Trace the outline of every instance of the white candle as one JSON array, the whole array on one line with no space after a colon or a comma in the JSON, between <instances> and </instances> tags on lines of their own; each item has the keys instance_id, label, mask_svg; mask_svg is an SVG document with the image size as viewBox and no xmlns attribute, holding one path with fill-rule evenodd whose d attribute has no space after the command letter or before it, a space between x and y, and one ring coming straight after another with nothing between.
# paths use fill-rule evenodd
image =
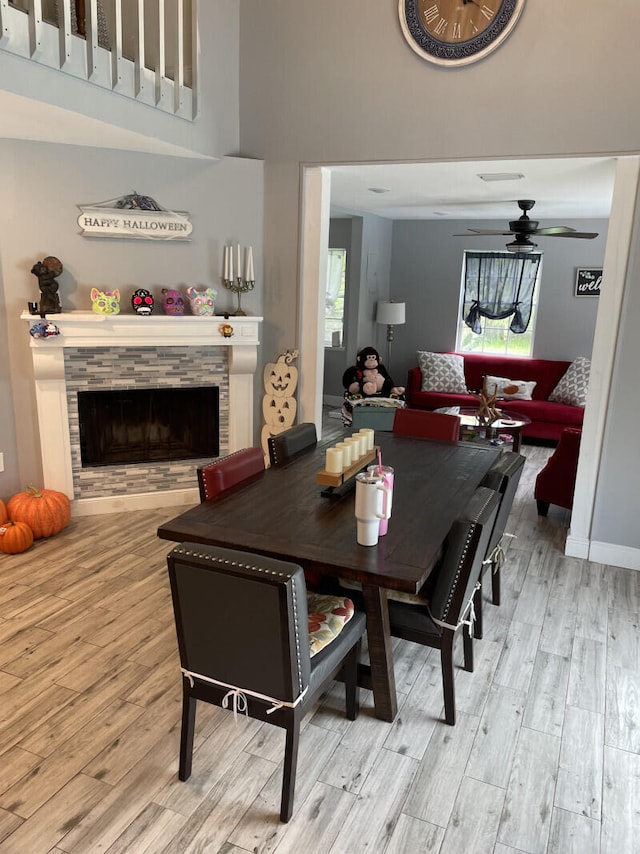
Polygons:
<instances>
[{"instance_id":1,"label":"white candle","mask_svg":"<svg viewBox=\"0 0 640 854\"><path fill-rule=\"evenodd\" d=\"M340 442L335 446L343 451L343 467L347 468L351 465L352 459L352 451L351 447L348 443L344 442Z\"/></svg>"},{"instance_id":2,"label":"white candle","mask_svg":"<svg viewBox=\"0 0 640 854\"><path fill-rule=\"evenodd\" d=\"M367 436L363 433L359 432L353 435L357 438L359 445L359 453L361 457L367 454Z\"/></svg>"},{"instance_id":3,"label":"white candle","mask_svg":"<svg viewBox=\"0 0 640 854\"><path fill-rule=\"evenodd\" d=\"M229 248L226 244L223 248L223 279L227 281L229 277L228 274L228 248Z\"/></svg>"},{"instance_id":4,"label":"white candle","mask_svg":"<svg viewBox=\"0 0 640 854\"><path fill-rule=\"evenodd\" d=\"M369 451L373 450L374 444L374 428L362 428L359 432L359 434L366 436L367 442L366 448L368 452Z\"/></svg>"},{"instance_id":5,"label":"white candle","mask_svg":"<svg viewBox=\"0 0 640 854\"><path fill-rule=\"evenodd\" d=\"M239 279L242 275L241 254L241 248L239 242L237 245L237 275Z\"/></svg>"},{"instance_id":6,"label":"white candle","mask_svg":"<svg viewBox=\"0 0 640 854\"><path fill-rule=\"evenodd\" d=\"M341 473L343 466L343 453L341 449L336 447L326 449L326 454L325 471L332 473Z\"/></svg>"},{"instance_id":7,"label":"white candle","mask_svg":"<svg viewBox=\"0 0 640 854\"><path fill-rule=\"evenodd\" d=\"M355 436L345 437L345 442L351 446L352 452L352 463L359 459L360 455L360 441L358 437Z\"/></svg>"},{"instance_id":8,"label":"white candle","mask_svg":"<svg viewBox=\"0 0 640 854\"><path fill-rule=\"evenodd\" d=\"M252 246L249 246L248 255L248 268L247 279L250 281L255 281L254 271L253 252Z\"/></svg>"},{"instance_id":9,"label":"white candle","mask_svg":"<svg viewBox=\"0 0 640 854\"><path fill-rule=\"evenodd\" d=\"M228 279L232 281L234 277L233 256L233 252L232 247L230 244L228 247L229 266L228 273Z\"/></svg>"}]
</instances>

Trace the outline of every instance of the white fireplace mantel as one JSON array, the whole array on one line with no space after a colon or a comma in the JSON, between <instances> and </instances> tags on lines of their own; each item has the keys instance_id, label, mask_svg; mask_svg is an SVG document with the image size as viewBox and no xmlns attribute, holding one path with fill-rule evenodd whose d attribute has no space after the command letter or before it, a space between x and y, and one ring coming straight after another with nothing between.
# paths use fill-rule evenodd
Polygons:
<instances>
[{"instance_id":1,"label":"white fireplace mantel","mask_svg":"<svg viewBox=\"0 0 640 854\"><path fill-rule=\"evenodd\" d=\"M58 327L61 334L44 338L31 337L30 344L33 360L44 486L63 492L73 499L74 495L64 364L64 348L130 347L217 346L229 348L229 452L253 445L253 378L256 370L261 316L224 317L111 315L103 315L92 312L76 311L51 315L47 319ZM126 502L121 497L115 505L84 512L108 512L114 509L124 509ZM233 336L225 337L220 329L225 323L233 327ZM38 322L38 318L25 312L20 317L32 325ZM128 503L128 507L145 507L144 500Z\"/></svg>"}]
</instances>

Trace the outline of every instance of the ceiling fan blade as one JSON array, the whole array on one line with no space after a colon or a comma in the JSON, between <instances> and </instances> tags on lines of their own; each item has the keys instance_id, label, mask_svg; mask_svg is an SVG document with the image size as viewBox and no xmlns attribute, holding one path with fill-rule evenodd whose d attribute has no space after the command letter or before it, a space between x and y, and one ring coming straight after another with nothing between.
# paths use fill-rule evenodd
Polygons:
<instances>
[{"instance_id":1,"label":"ceiling fan blade","mask_svg":"<svg viewBox=\"0 0 640 854\"><path fill-rule=\"evenodd\" d=\"M585 232L580 232L575 231L571 232L567 232L547 234L546 236L557 237L570 238L589 239L593 239L597 237L599 233Z\"/></svg>"},{"instance_id":2,"label":"ceiling fan blade","mask_svg":"<svg viewBox=\"0 0 640 854\"><path fill-rule=\"evenodd\" d=\"M535 233L539 235L550 235L566 233L576 233L575 229L565 226L556 226L554 227L550 227L538 229L535 230Z\"/></svg>"},{"instance_id":3,"label":"ceiling fan blade","mask_svg":"<svg viewBox=\"0 0 640 854\"><path fill-rule=\"evenodd\" d=\"M483 229L468 229L468 232L463 234L455 235L453 236L469 236L496 235L509 236L514 232L508 231L499 230Z\"/></svg>"}]
</instances>

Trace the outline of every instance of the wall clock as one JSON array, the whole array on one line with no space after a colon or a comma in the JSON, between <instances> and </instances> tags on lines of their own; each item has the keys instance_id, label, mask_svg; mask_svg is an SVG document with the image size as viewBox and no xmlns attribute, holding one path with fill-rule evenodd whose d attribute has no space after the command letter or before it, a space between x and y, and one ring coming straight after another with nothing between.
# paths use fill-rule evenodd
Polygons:
<instances>
[{"instance_id":1,"label":"wall clock","mask_svg":"<svg viewBox=\"0 0 640 854\"><path fill-rule=\"evenodd\" d=\"M411 48L424 59L443 66L461 66L481 59L498 47L514 28L524 7L525 0L399 0L399 14L402 31Z\"/></svg>"}]
</instances>

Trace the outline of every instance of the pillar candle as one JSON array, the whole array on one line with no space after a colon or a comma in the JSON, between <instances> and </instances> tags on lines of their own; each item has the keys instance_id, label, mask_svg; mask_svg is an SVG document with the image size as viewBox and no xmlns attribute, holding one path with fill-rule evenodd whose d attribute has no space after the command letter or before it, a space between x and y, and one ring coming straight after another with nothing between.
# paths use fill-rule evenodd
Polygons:
<instances>
[{"instance_id":1,"label":"pillar candle","mask_svg":"<svg viewBox=\"0 0 640 854\"><path fill-rule=\"evenodd\" d=\"M367 452L367 435L361 432L359 432L353 435L357 438L359 446L359 454L362 458Z\"/></svg>"},{"instance_id":2,"label":"pillar candle","mask_svg":"<svg viewBox=\"0 0 640 854\"><path fill-rule=\"evenodd\" d=\"M366 436L367 440L367 451L373 450L374 446L374 428L362 428L359 433Z\"/></svg>"},{"instance_id":3,"label":"pillar candle","mask_svg":"<svg viewBox=\"0 0 640 854\"><path fill-rule=\"evenodd\" d=\"M345 437L345 442L351 446L352 450L352 462L355 462L360 456L360 440L355 436Z\"/></svg>"},{"instance_id":4,"label":"pillar candle","mask_svg":"<svg viewBox=\"0 0 640 854\"><path fill-rule=\"evenodd\" d=\"M345 442L340 442L335 446L341 449L343 453L343 467L347 468L351 465L352 459L352 452L351 445Z\"/></svg>"},{"instance_id":5,"label":"pillar candle","mask_svg":"<svg viewBox=\"0 0 640 854\"><path fill-rule=\"evenodd\" d=\"M341 449L336 447L333 447L326 450L326 454L325 471L332 473L341 473L343 466L343 453Z\"/></svg>"}]
</instances>

